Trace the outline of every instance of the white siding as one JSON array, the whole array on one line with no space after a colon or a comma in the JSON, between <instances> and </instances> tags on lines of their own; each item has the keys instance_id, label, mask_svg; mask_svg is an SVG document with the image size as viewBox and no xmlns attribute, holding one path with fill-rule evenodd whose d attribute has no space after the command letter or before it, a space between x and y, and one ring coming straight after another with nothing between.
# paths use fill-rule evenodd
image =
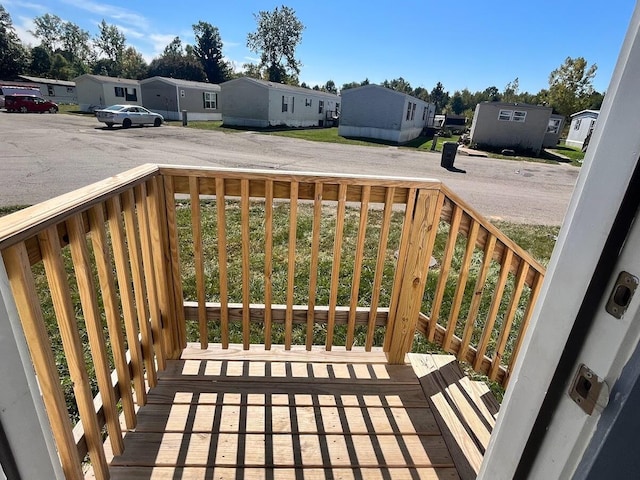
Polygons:
<instances>
[{"instance_id":1,"label":"white siding","mask_svg":"<svg viewBox=\"0 0 640 480\"><path fill-rule=\"evenodd\" d=\"M595 127L595 123L598 117L598 113L587 112L581 115L579 114L572 118L566 142L567 145L582 148L582 147L587 136L592 127Z\"/></svg>"}]
</instances>

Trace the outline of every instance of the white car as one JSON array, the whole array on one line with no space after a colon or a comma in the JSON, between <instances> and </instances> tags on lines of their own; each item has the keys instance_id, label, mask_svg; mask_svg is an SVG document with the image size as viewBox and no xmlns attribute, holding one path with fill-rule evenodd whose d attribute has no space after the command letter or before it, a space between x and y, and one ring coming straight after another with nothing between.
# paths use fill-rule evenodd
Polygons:
<instances>
[{"instance_id":1,"label":"white car","mask_svg":"<svg viewBox=\"0 0 640 480\"><path fill-rule=\"evenodd\" d=\"M134 125L139 125L150 124L156 127L161 126L164 121L163 115L152 112L143 107L135 105L114 105L103 109L95 110L95 114L98 121L105 123L109 129L115 124L120 124L124 128L128 128Z\"/></svg>"}]
</instances>

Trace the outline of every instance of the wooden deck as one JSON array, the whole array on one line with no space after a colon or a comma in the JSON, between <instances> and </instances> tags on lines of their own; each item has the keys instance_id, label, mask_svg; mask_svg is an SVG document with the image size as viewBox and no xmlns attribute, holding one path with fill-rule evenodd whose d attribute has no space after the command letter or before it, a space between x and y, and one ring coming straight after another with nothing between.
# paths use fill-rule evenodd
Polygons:
<instances>
[{"instance_id":1,"label":"wooden deck","mask_svg":"<svg viewBox=\"0 0 640 480\"><path fill-rule=\"evenodd\" d=\"M125 453L114 457L107 452L113 479L377 479L458 479L475 478L494 420L497 404L486 401L486 390L463 377L453 357L411 354L411 365L388 365L382 352L280 350L265 351L259 345L246 352L239 345L224 351L216 345L202 351L198 345L188 345L180 360L168 361L166 370L158 374L158 385L149 391L147 404L139 409L137 428L124 434Z\"/></svg>"}]
</instances>

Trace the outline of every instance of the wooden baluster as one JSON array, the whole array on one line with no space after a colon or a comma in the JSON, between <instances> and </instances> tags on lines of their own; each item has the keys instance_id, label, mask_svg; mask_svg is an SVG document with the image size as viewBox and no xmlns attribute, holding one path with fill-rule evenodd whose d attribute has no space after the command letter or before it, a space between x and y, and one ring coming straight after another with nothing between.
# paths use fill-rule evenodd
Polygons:
<instances>
[{"instance_id":1,"label":"wooden baluster","mask_svg":"<svg viewBox=\"0 0 640 480\"><path fill-rule=\"evenodd\" d=\"M53 355L39 300L27 250L24 243L19 243L4 250L2 254L18 312L42 395L63 470L66 479L79 480L85 478L82 469L82 460L79 456L74 437L56 364Z\"/></svg>"},{"instance_id":2,"label":"wooden baluster","mask_svg":"<svg viewBox=\"0 0 640 480\"><path fill-rule=\"evenodd\" d=\"M250 204L249 179L241 179L241 226L242 248L242 297L243 301L242 320L243 349L249 350L251 341L250 334L250 265Z\"/></svg>"},{"instance_id":3,"label":"wooden baluster","mask_svg":"<svg viewBox=\"0 0 640 480\"><path fill-rule=\"evenodd\" d=\"M153 259L149 215L147 207L146 197L147 197L145 184L141 184L134 187L136 211L138 216L138 230L140 237L140 242L143 262L144 276L148 298L148 304L151 322L152 336L158 369L163 371L166 367L166 358L164 346L162 318L158 298L158 287L156 283L155 265Z\"/></svg>"},{"instance_id":4,"label":"wooden baluster","mask_svg":"<svg viewBox=\"0 0 640 480\"><path fill-rule=\"evenodd\" d=\"M229 344L229 324L228 301L228 282L227 275L226 216L225 183L224 178L218 177L215 179L216 189L217 221L218 247L219 275L220 293L221 338L222 348L228 348Z\"/></svg>"},{"instance_id":5,"label":"wooden baluster","mask_svg":"<svg viewBox=\"0 0 640 480\"><path fill-rule=\"evenodd\" d=\"M500 334L497 342L496 349L489 373L490 380L496 380L501 364L502 357L511 332L511 328L519 303L525 283L529 268L528 263L521 259L516 279L514 288L509 305L502 324Z\"/></svg>"},{"instance_id":6,"label":"wooden baluster","mask_svg":"<svg viewBox=\"0 0 640 480\"><path fill-rule=\"evenodd\" d=\"M517 358L526 332L533 313L534 308L540 292L544 275L540 273L537 273L532 284L528 303L522 322L521 322L513 350L511 355L506 377L503 386L506 387Z\"/></svg>"},{"instance_id":7,"label":"wooden baluster","mask_svg":"<svg viewBox=\"0 0 640 480\"><path fill-rule=\"evenodd\" d=\"M141 345L138 336L139 331L136 321L136 312L134 304L134 295L132 287L132 278L129 268L130 264L125 249L126 240L122 223L122 212L119 197L116 196L107 200L107 212L117 277L128 347L131 358L131 366L132 376L137 403L142 406L146 404L146 390L143 367L143 357Z\"/></svg>"},{"instance_id":8,"label":"wooden baluster","mask_svg":"<svg viewBox=\"0 0 640 480\"><path fill-rule=\"evenodd\" d=\"M344 224L344 220L346 208L347 185L343 183L339 185L338 196L338 205L336 215L336 219L332 265L330 292L330 301L327 326L326 349L329 352L332 348L335 323L338 292L340 283L340 268L342 247Z\"/></svg>"},{"instance_id":9,"label":"wooden baluster","mask_svg":"<svg viewBox=\"0 0 640 480\"><path fill-rule=\"evenodd\" d=\"M479 223L472 219L466 245L465 253L463 258L461 267L449 317L449 321L443 342L443 350L451 352L451 347L452 339L454 335L457 324L460 311L464 296L464 292L469 275L471 263L476 244L479 228Z\"/></svg>"},{"instance_id":10,"label":"wooden baluster","mask_svg":"<svg viewBox=\"0 0 640 480\"><path fill-rule=\"evenodd\" d=\"M483 259L480 271L477 277L476 282L463 333L460 348L457 354L457 359L460 361L466 360L466 354L471 340L480 306L486 281L491 264L496 242L496 237L487 232L488 236L483 254Z\"/></svg>"},{"instance_id":11,"label":"wooden baluster","mask_svg":"<svg viewBox=\"0 0 640 480\"><path fill-rule=\"evenodd\" d=\"M503 296L508 277L513 256L513 251L505 246L505 251L501 263L500 273L493 293L492 300L482 335L478 344L476 356L473 366L474 371L480 372L488 344L492 334L496 319Z\"/></svg>"},{"instance_id":12,"label":"wooden baluster","mask_svg":"<svg viewBox=\"0 0 640 480\"><path fill-rule=\"evenodd\" d=\"M84 430L91 463L97 478L109 479L108 466L102 444L101 432L94 407L92 395L84 358L82 345L79 334L67 276L62 259L62 253L56 226L52 226L38 234L38 238L50 292L60 332L78 409Z\"/></svg>"},{"instance_id":13,"label":"wooden baluster","mask_svg":"<svg viewBox=\"0 0 640 480\"><path fill-rule=\"evenodd\" d=\"M285 349L290 350L292 341L293 319L294 290L295 286L295 266L297 239L297 220L298 200L299 186L298 182L291 182L290 187L290 207L289 232L287 286L287 302L285 318Z\"/></svg>"},{"instance_id":14,"label":"wooden baluster","mask_svg":"<svg viewBox=\"0 0 640 480\"><path fill-rule=\"evenodd\" d=\"M463 210L454 203L448 237L440 267L438 281L434 295L427 336L428 342L434 342L436 329L437 326L443 299L449 275L452 260L454 256Z\"/></svg>"},{"instance_id":15,"label":"wooden baluster","mask_svg":"<svg viewBox=\"0 0 640 480\"><path fill-rule=\"evenodd\" d=\"M201 349L208 349L208 331L206 305L204 262L202 235L202 229L201 212L199 188L199 181L197 177L189 177L191 216L191 222L192 230L195 267L198 308L198 316L200 343Z\"/></svg>"},{"instance_id":16,"label":"wooden baluster","mask_svg":"<svg viewBox=\"0 0 640 480\"><path fill-rule=\"evenodd\" d=\"M368 184L362 190L359 230L355 255L350 304L346 342L346 349L351 350L353 345L356 320L356 314L358 303L360 282L366 236L369 203L371 188Z\"/></svg>"},{"instance_id":17,"label":"wooden baluster","mask_svg":"<svg viewBox=\"0 0 640 480\"><path fill-rule=\"evenodd\" d=\"M309 288L306 335L306 349L310 351L312 349L314 332L316 300L316 294L318 275L318 269L320 245L320 238L322 211L323 184L317 181L315 184L314 196L313 225L311 250Z\"/></svg>"},{"instance_id":18,"label":"wooden baluster","mask_svg":"<svg viewBox=\"0 0 640 480\"><path fill-rule=\"evenodd\" d=\"M421 189L418 193L415 204L414 214L408 228L405 267L400 285L400 293L398 298L397 309L390 312L393 327L390 333L389 349L386 350L388 363L393 364L404 364L406 353L410 351L412 345L423 298L429 267L444 197L438 190Z\"/></svg>"},{"instance_id":19,"label":"wooden baluster","mask_svg":"<svg viewBox=\"0 0 640 480\"><path fill-rule=\"evenodd\" d=\"M274 187L273 180L267 180L265 183L265 262L264 266L265 286L265 296L264 300L265 306L264 321L265 349L270 351L272 340L272 296L273 286L272 282L273 264L273 205Z\"/></svg>"},{"instance_id":20,"label":"wooden baluster","mask_svg":"<svg viewBox=\"0 0 640 480\"><path fill-rule=\"evenodd\" d=\"M127 428L132 430L136 425L136 418L131 389L131 378L126 357L124 338L120 322L120 316L117 299L117 292L113 273L106 232L103 205L98 205L89 210L89 216L91 231L91 236L104 307L118 380L119 391L122 402L122 407Z\"/></svg>"},{"instance_id":21,"label":"wooden baluster","mask_svg":"<svg viewBox=\"0 0 640 480\"><path fill-rule=\"evenodd\" d=\"M395 187L387 187L385 194L385 204L378 246L376 266L372 291L372 297L368 323L367 334L365 346L365 351L371 351L373 345L380 294L380 290L384 274L384 270L388 240L392 216L395 191Z\"/></svg>"},{"instance_id":22,"label":"wooden baluster","mask_svg":"<svg viewBox=\"0 0 640 480\"><path fill-rule=\"evenodd\" d=\"M118 455L122 453L124 448L116 404L116 400L111 380L110 369L107 358L106 343L102 327L102 322L98 306L89 254L82 216L76 215L68 219L66 224L79 294L90 346L95 374L103 404L106 425L110 441L114 454Z\"/></svg>"},{"instance_id":23,"label":"wooden baluster","mask_svg":"<svg viewBox=\"0 0 640 480\"><path fill-rule=\"evenodd\" d=\"M175 193L173 177L167 176L163 176L164 184L164 194L166 217L166 223L168 232L168 253L170 260L170 274L172 281L172 288L176 329L176 359L180 356L182 349L186 347L186 324L184 314L184 298L182 288L182 280L180 263L176 213L175 204Z\"/></svg>"},{"instance_id":24,"label":"wooden baluster","mask_svg":"<svg viewBox=\"0 0 640 480\"><path fill-rule=\"evenodd\" d=\"M140 241L134 211L134 194L131 189L122 194L122 202L126 233L128 252L128 257L131 270L135 300L136 312L147 379L150 387L155 387L157 383L157 375L154 358L154 344L151 331L147 302L147 294L144 279Z\"/></svg>"}]
</instances>

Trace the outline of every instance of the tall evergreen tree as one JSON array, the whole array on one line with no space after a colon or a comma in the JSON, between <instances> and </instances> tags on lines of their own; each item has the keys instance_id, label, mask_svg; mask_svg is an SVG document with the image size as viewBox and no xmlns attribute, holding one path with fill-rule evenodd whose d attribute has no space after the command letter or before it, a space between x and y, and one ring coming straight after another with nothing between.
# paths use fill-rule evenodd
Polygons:
<instances>
[{"instance_id":1,"label":"tall evergreen tree","mask_svg":"<svg viewBox=\"0 0 640 480\"><path fill-rule=\"evenodd\" d=\"M193 47L193 52L200 62L209 82L217 84L228 80L231 76L232 70L229 65L224 59L222 52L223 44L217 27L214 26L207 22L200 21L193 25L195 37L195 43Z\"/></svg>"},{"instance_id":2,"label":"tall evergreen tree","mask_svg":"<svg viewBox=\"0 0 640 480\"><path fill-rule=\"evenodd\" d=\"M26 70L29 64L27 52L20 41L14 28L9 14L0 4L0 71L4 77L9 78L22 73Z\"/></svg>"}]
</instances>

